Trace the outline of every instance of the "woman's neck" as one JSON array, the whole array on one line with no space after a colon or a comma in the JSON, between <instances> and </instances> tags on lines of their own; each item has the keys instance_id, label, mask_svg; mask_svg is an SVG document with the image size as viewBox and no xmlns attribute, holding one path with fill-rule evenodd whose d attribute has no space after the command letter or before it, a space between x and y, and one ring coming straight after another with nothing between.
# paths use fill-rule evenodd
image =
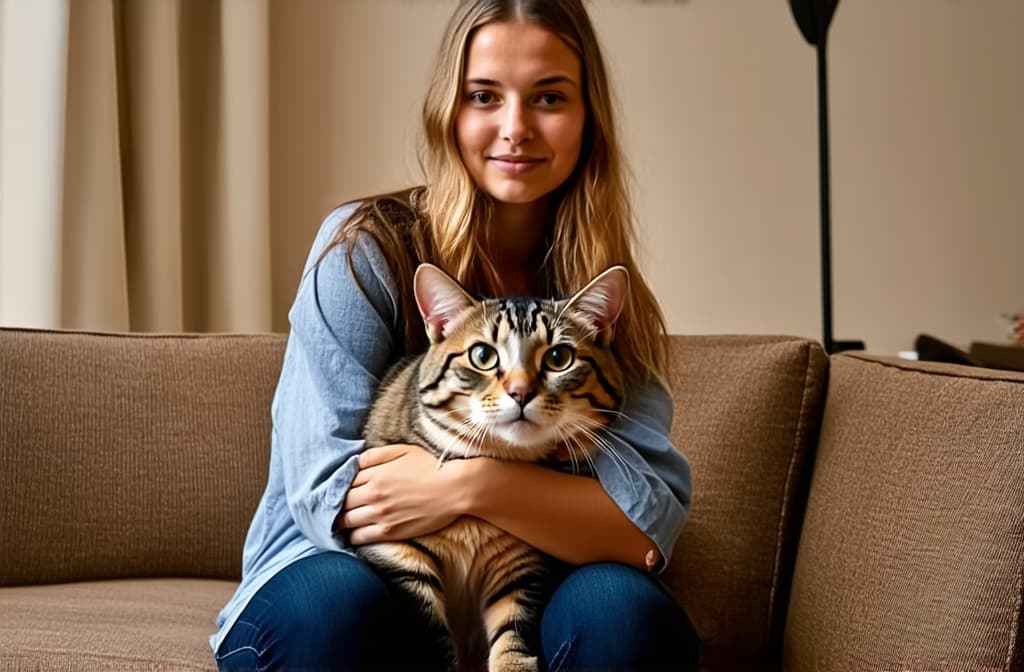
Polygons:
<instances>
[{"instance_id":1,"label":"woman's neck","mask_svg":"<svg viewBox=\"0 0 1024 672\"><path fill-rule=\"evenodd\" d=\"M502 279L505 293L511 295L534 295L540 292L542 287L539 271L545 255L551 216L546 202L524 205L499 204L495 209L487 237L488 253Z\"/></svg>"}]
</instances>

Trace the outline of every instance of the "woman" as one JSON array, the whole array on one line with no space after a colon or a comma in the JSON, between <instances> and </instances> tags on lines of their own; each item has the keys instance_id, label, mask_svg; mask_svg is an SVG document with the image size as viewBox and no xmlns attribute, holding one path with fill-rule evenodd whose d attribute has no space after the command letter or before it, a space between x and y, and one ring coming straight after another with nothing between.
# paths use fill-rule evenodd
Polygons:
<instances>
[{"instance_id":1,"label":"woman","mask_svg":"<svg viewBox=\"0 0 1024 672\"><path fill-rule=\"evenodd\" d=\"M690 468L667 439L673 406L657 375L662 371L664 325L658 305L636 269L631 252L631 220L613 123L605 68L589 18L579 0L463 0L451 19L423 110L426 186L339 207L323 222L290 314L292 328L273 410L272 456L268 485L246 540L242 584L221 614L211 642L221 669L410 669L430 666L436 659L425 628L374 572L350 552L353 545L412 537L437 530L463 515L478 516L573 566L546 605L541 625L542 655L549 669L679 669L696 659L697 640L686 616L650 574L662 569L685 519L690 500ZM399 356L425 347L424 331L411 290L413 270L421 260L438 264L479 295L564 296L613 263L626 264L633 280L627 308L617 326L616 344L631 382L625 416L612 427L623 461L597 457L597 479L567 474L534 465L481 459L452 461L437 470L435 457L416 445L394 445L362 451L361 428L380 376Z\"/></svg>"}]
</instances>

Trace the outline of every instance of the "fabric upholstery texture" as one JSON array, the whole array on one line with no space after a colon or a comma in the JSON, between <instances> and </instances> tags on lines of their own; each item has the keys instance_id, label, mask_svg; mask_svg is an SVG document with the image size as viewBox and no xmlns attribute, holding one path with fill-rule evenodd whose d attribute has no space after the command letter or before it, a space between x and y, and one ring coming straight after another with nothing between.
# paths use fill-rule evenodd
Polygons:
<instances>
[{"instance_id":1,"label":"fabric upholstery texture","mask_svg":"<svg viewBox=\"0 0 1024 672\"><path fill-rule=\"evenodd\" d=\"M112 335L4 329L0 338L0 536L0 585L36 584L136 576L184 576L236 579L240 576L241 550L246 530L266 479L271 400L284 348L284 336L204 336Z\"/></svg>"},{"instance_id":2,"label":"fabric upholstery texture","mask_svg":"<svg viewBox=\"0 0 1024 672\"><path fill-rule=\"evenodd\" d=\"M824 391L827 358L820 345L805 339L740 336L671 337L671 383L675 397L673 441L691 461L695 495L690 518L677 545L665 579L688 612L705 644L704 661L712 668L774 669L778 663L789 585Z\"/></svg>"},{"instance_id":3,"label":"fabric upholstery texture","mask_svg":"<svg viewBox=\"0 0 1024 672\"><path fill-rule=\"evenodd\" d=\"M207 639L213 628L212 618L234 591L235 582L203 579L128 579L41 586L10 587L0 590L0 668L6 671L29 670L40 672L54 670L112 672L123 670L215 670Z\"/></svg>"},{"instance_id":4,"label":"fabric upholstery texture","mask_svg":"<svg viewBox=\"0 0 1024 672\"><path fill-rule=\"evenodd\" d=\"M784 670L1022 670L1021 591L1024 543L1024 374L933 363L906 363L901 360L846 354L832 358L827 401L797 561L784 647Z\"/></svg>"}]
</instances>

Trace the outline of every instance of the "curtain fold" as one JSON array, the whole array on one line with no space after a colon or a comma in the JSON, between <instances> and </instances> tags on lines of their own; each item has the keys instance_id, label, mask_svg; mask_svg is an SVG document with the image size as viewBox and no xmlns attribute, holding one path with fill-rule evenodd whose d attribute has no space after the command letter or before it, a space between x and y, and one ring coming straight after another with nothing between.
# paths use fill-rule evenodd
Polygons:
<instances>
[{"instance_id":1,"label":"curtain fold","mask_svg":"<svg viewBox=\"0 0 1024 672\"><path fill-rule=\"evenodd\" d=\"M139 331L180 331L186 329L182 208L184 195L182 188L183 164L180 63L181 10L179 0L148 0L144 2L119 2L115 16L119 57L117 67L119 95L118 117L123 136L119 150L124 159L125 234L131 329Z\"/></svg>"},{"instance_id":2,"label":"curtain fold","mask_svg":"<svg viewBox=\"0 0 1024 672\"><path fill-rule=\"evenodd\" d=\"M0 167L0 324L122 331L270 331L272 327L270 228L269 0L29 0L0 0L0 146L3 152Z\"/></svg>"},{"instance_id":3,"label":"curtain fold","mask_svg":"<svg viewBox=\"0 0 1024 672\"><path fill-rule=\"evenodd\" d=\"M123 196L118 105L119 100L113 0L71 3L69 15L65 130L62 229L61 326L71 328L99 327L117 330L128 330L129 312L126 266Z\"/></svg>"},{"instance_id":4,"label":"curtain fold","mask_svg":"<svg viewBox=\"0 0 1024 672\"><path fill-rule=\"evenodd\" d=\"M223 72L231 74L223 79L223 103L220 120L224 149L220 166L221 225L213 249L217 260L247 260L243 263L216 263L211 280L211 328L221 330L235 326L252 331L270 330L272 301L270 236L270 174L269 9L268 0L223 0L221 17L223 58Z\"/></svg>"}]
</instances>

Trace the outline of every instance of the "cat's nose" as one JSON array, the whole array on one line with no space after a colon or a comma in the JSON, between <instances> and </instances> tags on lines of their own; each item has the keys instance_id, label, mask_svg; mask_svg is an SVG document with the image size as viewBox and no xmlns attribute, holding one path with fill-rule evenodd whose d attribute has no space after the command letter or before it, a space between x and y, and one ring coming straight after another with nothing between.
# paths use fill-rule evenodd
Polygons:
<instances>
[{"instance_id":1,"label":"cat's nose","mask_svg":"<svg viewBox=\"0 0 1024 672\"><path fill-rule=\"evenodd\" d=\"M522 407L529 403L532 399L536 397L536 390L529 380L524 377L511 377L504 382L504 388L507 394L513 399Z\"/></svg>"},{"instance_id":2,"label":"cat's nose","mask_svg":"<svg viewBox=\"0 0 1024 672\"><path fill-rule=\"evenodd\" d=\"M536 392L528 389L513 388L508 391L509 396L515 400L521 407L525 407L532 399L536 397Z\"/></svg>"}]
</instances>

